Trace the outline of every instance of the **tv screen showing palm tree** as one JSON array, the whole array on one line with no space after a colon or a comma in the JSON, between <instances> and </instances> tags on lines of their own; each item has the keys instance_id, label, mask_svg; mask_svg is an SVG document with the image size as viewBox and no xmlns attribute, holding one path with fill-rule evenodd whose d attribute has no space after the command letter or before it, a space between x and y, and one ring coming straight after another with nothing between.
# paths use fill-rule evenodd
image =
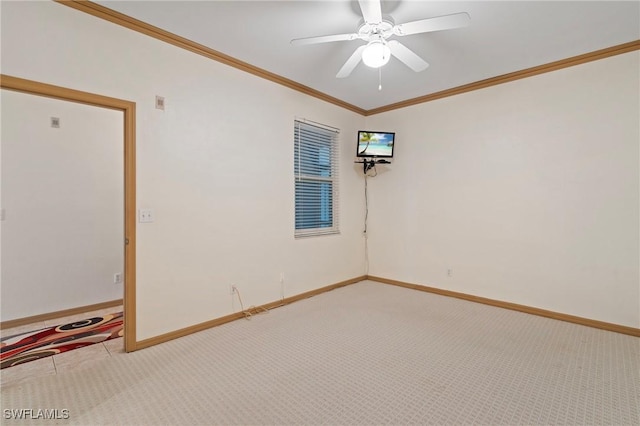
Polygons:
<instances>
[{"instance_id":1,"label":"tv screen showing palm tree","mask_svg":"<svg viewBox=\"0 0 640 426\"><path fill-rule=\"evenodd\" d=\"M357 157L365 157L388 158L394 157L393 156L395 133L387 132L359 131L358 134L358 140Z\"/></svg>"}]
</instances>

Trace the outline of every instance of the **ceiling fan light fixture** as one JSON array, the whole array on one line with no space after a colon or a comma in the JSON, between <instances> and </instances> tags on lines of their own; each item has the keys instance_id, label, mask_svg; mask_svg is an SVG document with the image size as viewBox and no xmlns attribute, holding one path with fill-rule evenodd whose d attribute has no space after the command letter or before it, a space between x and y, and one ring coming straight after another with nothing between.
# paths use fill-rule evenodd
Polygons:
<instances>
[{"instance_id":1,"label":"ceiling fan light fixture","mask_svg":"<svg viewBox=\"0 0 640 426\"><path fill-rule=\"evenodd\" d=\"M362 59L365 65L374 68L379 68L387 64L390 58L391 54L390 48L387 45L383 40L372 40L366 47L362 53Z\"/></svg>"}]
</instances>

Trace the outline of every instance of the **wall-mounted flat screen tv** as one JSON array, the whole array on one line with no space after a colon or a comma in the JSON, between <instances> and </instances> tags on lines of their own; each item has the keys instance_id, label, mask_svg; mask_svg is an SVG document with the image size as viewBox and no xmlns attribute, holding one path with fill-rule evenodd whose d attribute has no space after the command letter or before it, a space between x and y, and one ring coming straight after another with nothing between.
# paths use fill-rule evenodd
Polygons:
<instances>
[{"instance_id":1,"label":"wall-mounted flat screen tv","mask_svg":"<svg viewBox=\"0 0 640 426\"><path fill-rule=\"evenodd\" d=\"M388 158L392 158L394 150L395 133L391 132L367 131L358 131L357 157Z\"/></svg>"}]
</instances>

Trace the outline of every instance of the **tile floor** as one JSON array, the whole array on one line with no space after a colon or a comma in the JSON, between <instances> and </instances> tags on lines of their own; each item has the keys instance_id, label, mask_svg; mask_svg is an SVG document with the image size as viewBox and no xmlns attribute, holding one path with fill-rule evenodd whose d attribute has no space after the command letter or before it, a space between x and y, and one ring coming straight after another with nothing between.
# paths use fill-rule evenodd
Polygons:
<instances>
[{"instance_id":1,"label":"tile floor","mask_svg":"<svg viewBox=\"0 0 640 426\"><path fill-rule=\"evenodd\" d=\"M124 343L123 338L117 338L34 361L0 370L0 383L2 387L21 383L36 377L58 374L71 369L80 369L89 367L95 362L114 356L124 354ZM30 324L7 329L0 330L1 337L9 336L84 319L94 316L118 312L122 311L122 305L95 311Z\"/></svg>"}]
</instances>

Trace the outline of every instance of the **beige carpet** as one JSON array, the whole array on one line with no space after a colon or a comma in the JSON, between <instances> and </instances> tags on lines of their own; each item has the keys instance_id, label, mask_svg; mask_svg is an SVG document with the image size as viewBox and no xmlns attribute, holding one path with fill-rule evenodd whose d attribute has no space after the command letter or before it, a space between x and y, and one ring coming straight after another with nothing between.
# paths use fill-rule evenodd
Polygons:
<instances>
[{"instance_id":1,"label":"beige carpet","mask_svg":"<svg viewBox=\"0 0 640 426\"><path fill-rule=\"evenodd\" d=\"M640 425L640 339L623 335L421 292L365 281L280 308L247 321L241 320L128 355L97 361L90 370L72 371L2 388L3 424L145 425L282 424L574 424ZM6 409L49 409L68 410L69 420L6 420Z\"/></svg>"}]
</instances>

